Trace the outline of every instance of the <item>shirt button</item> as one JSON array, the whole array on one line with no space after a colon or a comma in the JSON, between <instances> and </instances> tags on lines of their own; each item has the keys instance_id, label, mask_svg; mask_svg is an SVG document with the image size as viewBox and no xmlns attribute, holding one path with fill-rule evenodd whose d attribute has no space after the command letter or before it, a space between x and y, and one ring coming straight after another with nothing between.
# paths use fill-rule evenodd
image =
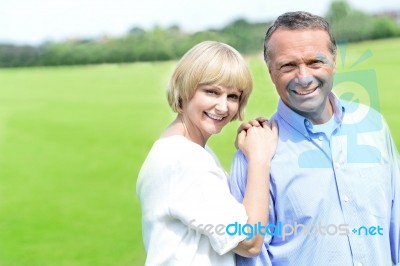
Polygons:
<instances>
[{"instance_id":1,"label":"shirt button","mask_svg":"<svg viewBox=\"0 0 400 266\"><path fill-rule=\"evenodd\" d=\"M346 196L343 196L343 200L346 202L350 201L349 200L348 196L344 195Z\"/></svg>"},{"instance_id":2,"label":"shirt button","mask_svg":"<svg viewBox=\"0 0 400 266\"><path fill-rule=\"evenodd\" d=\"M319 136L318 139L321 141L323 141L324 137L323 139L323 136Z\"/></svg>"},{"instance_id":3,"label":"shirt button","mask_svg":"<svg viewBox=\"0 0 400 266\"><path fill-rule=\"evenodd\" d=\"M306 126L310 126L310 123L307 119L305 122Z\"/></svg>"}]
</instances>

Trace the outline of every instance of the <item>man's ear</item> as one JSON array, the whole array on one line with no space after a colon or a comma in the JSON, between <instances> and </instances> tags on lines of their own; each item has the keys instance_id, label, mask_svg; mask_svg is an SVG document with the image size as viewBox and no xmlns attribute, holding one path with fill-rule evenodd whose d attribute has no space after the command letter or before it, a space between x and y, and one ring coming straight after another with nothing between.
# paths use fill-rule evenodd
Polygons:
<instances>
[{"instance_id":1,"label":"man's ear","mask_svg":"<svg viewBox=\"0 0 400 266\"><path fill-rule=\"evenodd\" d=\"M268 71L270 76L270 78L274 85L275 83L275 81L272 73L269 66L266 67L268 67Z\"/></svg>"},{"instance_id":2,"label":"man's ear","mask_svg":"<svg viewBox=\"0 0 400 266\"><path fill-rule=\"evenodd\" d=\"M333 58L333 74L337 73L336 72L336 54Z\"/></svg>"}]
</instances>

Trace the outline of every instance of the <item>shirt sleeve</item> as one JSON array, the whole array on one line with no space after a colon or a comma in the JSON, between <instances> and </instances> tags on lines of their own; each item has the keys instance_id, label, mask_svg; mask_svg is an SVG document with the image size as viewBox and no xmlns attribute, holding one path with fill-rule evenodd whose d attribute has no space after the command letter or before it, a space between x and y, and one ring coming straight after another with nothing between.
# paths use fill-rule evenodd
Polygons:
<instances>
[{"instance_id":1,"label":"shirt sleeve","mask_svg":"<svg viewBox=\"0 0 400 266\"><path fill-rule=\"evenodd\" d=\"M235 155L232 163L229 180L229 187L232 194L241 204L243 201L247 182L248 164L247 159L243 153L239 149ZM272 263L268 253L269 245L272 239L272 236L267 234L264 240L264 245L262 246L260 254L257 256L249 258L243 257L239 255L236 255L236 261L237 265L261 265L272 266ZM275 224L274 203L270 193L269 215L268 224Z\"/></svg>"},{"instance_id":2,"label":"shirt sleeve","mask_svg":"<svg viewBox=\"0 0 400 266\"><path fill-rule=\"evenodd\" d=\"M244 198L244 194L246 186L247 180L247 173L248 165L247 160L244 154L239 150L235 154L231 167L229 181L229 187L232 194L236 199L238 202L242 203Z\"/></svg>"},{"instance_id":3,"label":"shirt sleeve","mask_svg":"<svg viewBox=\"0 0 400 266\"><path fill-rule=\"evenodd\" d=\"M394 142L391 136L389 131L387 129L387 137L389 141L389 150L390 156L392 163L392 203L390 225L390 231L389 229L391 252L392 260L395 266L400 266L400 161L399 163L400 158Z\"/></svg>"},{"instance_id":4,"label":"shirt sleeve","mask_svg":"<svg viewBox=\"0 0 400 266\"><path fill-rule=\"evenodd\" d=\"M223 170L216 166L215 162L209 161L195 160L191 157L185 164L177 167L173 170L175 176L170 184L170 196L168 204L171 216L175 217L192 229L196 230L198 234L203 234L207 236L213 249L220 255L227 253L238 245L238 243L247 237L246 235L238 234L229 235L226 231L226 227L230 224L243 224L247 223L247 215L244 206L235 200L235 198L230 194L226 176Z\"/></svg>"}]
</instances>

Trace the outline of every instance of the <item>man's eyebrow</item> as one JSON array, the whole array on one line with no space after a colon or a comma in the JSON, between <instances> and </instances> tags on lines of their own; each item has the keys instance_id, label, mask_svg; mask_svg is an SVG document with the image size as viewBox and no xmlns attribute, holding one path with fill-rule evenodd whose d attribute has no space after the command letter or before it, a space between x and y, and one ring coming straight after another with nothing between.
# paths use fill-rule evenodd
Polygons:
<instances>
[{"instance_id":1,"label":"man's eyebrow","mask_svg":"<svg viewBox=\"0 0 400 266\"><path fill-rule=\"evenodd\" d=\"M315 57L315 59L319 60L326 64L332 65L332 66L334 65L332 60L331 60L324 54L319 52Z\"/></svg>"},{"instance_id":2,"label":"man's eyebrow","mask_svg":"<svg viewBox=\"0 0 400 266\"><path fill-rule=\"evenodd\" d=\"M295 60L291 60L287 59L289 60L285 60L279 61L275 64L280 67L285 65L296 64Z\"/></svg>"}]
</instances>

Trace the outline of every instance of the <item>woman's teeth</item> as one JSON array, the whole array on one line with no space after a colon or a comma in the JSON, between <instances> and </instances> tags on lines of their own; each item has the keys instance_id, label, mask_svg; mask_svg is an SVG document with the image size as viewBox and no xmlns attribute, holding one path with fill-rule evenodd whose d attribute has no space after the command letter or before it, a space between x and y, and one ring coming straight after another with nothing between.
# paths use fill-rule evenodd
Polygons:
<instances>
[{"instance_id":1,"label":"woman's teeth","mask_svg":"<svg viewBox=\"0 0 400 266\"><path fill-rule=\"evenodd\" d=\"M210 118L216 120L221 121L224 117L214 115L209 113L204 113Z\"/></svg>"}]
</instances>

